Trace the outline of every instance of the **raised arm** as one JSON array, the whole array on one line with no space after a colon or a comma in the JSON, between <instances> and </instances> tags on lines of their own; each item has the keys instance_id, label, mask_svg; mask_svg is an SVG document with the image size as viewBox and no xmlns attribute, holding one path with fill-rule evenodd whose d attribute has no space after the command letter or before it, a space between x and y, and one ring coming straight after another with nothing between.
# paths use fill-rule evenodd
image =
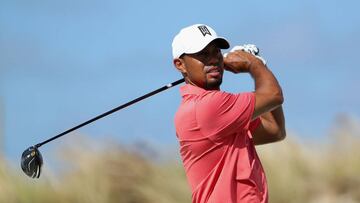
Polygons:
<instances>
[{"instance_id":1,"label":"raised arm","mask_svg":"<svg viewBox=\"0 0 360 203\"><path fill-rule=\"evenodd\" d=\"M280 141L284 139L285 139L286 135L285 124L285 120L283 111L282 106L280 106L270 112L265 113L260 116L261 122L259 126L252 132L253 136L253 140L255 145L259 145L264 144Z\"/></svg>"},{"instance_id":2,"label":"raised arm","mask_svg":"<svg viewBox=\"0 0 360 203\"><path fill-rule=\"evenodd\" d=\"M261 61L251 54L243 51L235 51L229 53L224 59L224 68L227 70L235 73L248 72L254 80L255 84L255 98L256 96L255 108L253 116L253 119L257 117L266 112L268 112L276 108L282 104L284 99L283 100L282 90L275 77L272 73Z\"/></svg>"},{"instance_id":3,"label":"raised arm","mask_svg":"<svg viewBox=\"0 0 360 203\"><path fill-rule=\"evenodd\" d=\"M253 55L243 51L235 51L229 53L224 59L225 69L232 72L237 73L248 72L254 80L255 84L255 107L252 119L254 119L260 116L261 123L257 129L253 133L255 144L264 144L277 141L284 139L286 134L285 129L285 120L282 108L282 104L284 100L281 88L277 80L270 70L258 59Z\"/></svg>"}]
</instances>

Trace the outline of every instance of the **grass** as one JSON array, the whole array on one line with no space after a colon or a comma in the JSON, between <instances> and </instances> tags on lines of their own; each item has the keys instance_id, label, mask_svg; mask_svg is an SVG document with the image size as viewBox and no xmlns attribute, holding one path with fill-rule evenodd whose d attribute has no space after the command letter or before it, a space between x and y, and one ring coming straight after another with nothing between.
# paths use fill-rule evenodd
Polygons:
<instances>
[{"instance_id":1,"label":"grass","mask_svg":"<svg viewBox=\"0 0 360 203\"><path fill-rule=\"evenodd\" d=\"M1 158L0 175L0 202L13 203L40 203L44 202L65 203L96 203L153 203L181 203L190 202L191 195L189 190L181 163L176 158L163 161L155 161L136 150L112 141L91 140L83 137L74 144L74 140L59 147L53 155L46 154L44 172L39 180L34 180L27 177L19 170L20 167ZM360 177L358 173L360 169L360 131L357 125L334 128L325 140L319 141L306 142L298 136L289 135L285 141L274 144L256 147L260 156L267 175L270 192L270 203L347 203L360 202ZM54 159L56 164L52 164L49 159Z\"/></svg>"}]
</instances>

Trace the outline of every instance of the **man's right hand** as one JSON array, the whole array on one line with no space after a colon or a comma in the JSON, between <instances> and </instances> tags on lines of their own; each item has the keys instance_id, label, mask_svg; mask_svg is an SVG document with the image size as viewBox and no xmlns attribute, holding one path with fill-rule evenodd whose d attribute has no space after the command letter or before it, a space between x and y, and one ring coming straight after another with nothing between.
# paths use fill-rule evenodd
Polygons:
<instances>
[{"instance_id":1,"label":"man's right hand","mask_svg":"<svg viewBox=\"0 0 360 203\"><path fill-rule=\"evenodd\" d=\"M250 71L251 66L256 66L261 65L259 66L264 66L264 65L261 60L252 54L249 53L241 50L237 50L229 53L224 57L224 69L231 72L236 73L245 73Z\"/></svg>"}]
</instances>

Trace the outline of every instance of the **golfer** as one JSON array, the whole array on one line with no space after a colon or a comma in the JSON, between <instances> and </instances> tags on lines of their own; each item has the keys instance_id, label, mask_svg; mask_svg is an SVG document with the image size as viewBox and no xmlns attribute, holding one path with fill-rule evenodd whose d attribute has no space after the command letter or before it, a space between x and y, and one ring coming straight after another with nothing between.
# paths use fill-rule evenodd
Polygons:
<instances>
[{"instance_id":1,"label":"golfer","mask_svg":"<svg viewBox=\"0 0 360 203\"><path fill-rule=\"evenodd\" d=\"M175 37L172 44L173 62L176 68L184 77L186 84L180 87L182 100L175 117L176 134L180 145L180 153L191 190L193 203L268 203L268 189L265 174L254 146L278 141L285 138L285 123L282 107L283 99L282 90L274 76L254 50L247 50L242 49L231 51L224 57L220 49L229 49L229 43L225 38L219 37L211 27L201 24L196 24L182 29ZM234 73L248 73L254 79L255 87L254 92L229 93L220 90L224 70Z\"/></svg>"}]
</instances>

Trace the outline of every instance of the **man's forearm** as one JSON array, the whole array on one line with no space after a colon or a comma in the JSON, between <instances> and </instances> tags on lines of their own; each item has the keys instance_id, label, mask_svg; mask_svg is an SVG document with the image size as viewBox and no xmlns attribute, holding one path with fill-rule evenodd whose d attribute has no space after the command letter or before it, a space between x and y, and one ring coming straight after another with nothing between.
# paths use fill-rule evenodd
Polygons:
<instances>
[{"instance_id":1,"label":"man's forearm","mask_svg":"<svg viewBox=\"0 0 360 203\"><path fill-rule=\"evenodd\" d=\"M258 60L251 65L249 69L250 74L254 80L256 97L257 99L255 108L256 110L254 113L254 118L267 112L272 110L277 107L283 103L283 97L282 90L277 80L271 71L263 64Z\"/></svg>"},{"instance_id":2,"label":"man's forearm","mask_svg":"<svg viewBox=\"0 0 360 203\"><path fill-rule=\"evenodd\" d=\"M255 91L258 93L264 93L269 94L269 92L271 92L276 95L278 95L282 97L282 91L280 86L276 78L273 74L267 67L267 66L261 63L261 61L258 61L251 65L249 69L249 73L254 80L255 86Z\"/></svg>"},{"instance_id":3,"label":"man's forearm","mask_svg":"<svg viewBox=\"0 0 360 203\"><path fill-rule=\"evenodd\" d=\"M274 120L274 125L276 125L278 129L278 132L279 136L277 137L283 138L281 139L285 138L286 134L285 125L285 118L282 105L270 112L271 113Z\"/></svg>"},{"instance_id":4,"label":"man's forearm","mask_svg":"<svg viewBox=\"0 0 360 203\"><path fill-rule=\"evenodd\" d=\"M270 143L282 140L286 137L285 123L285 119L282 106L280 106L269 112L265 113L260 116L261 120L261 125L257 128L253 134L253 136L254 144L257 145Z\"/></svg>"}]
</instances>

